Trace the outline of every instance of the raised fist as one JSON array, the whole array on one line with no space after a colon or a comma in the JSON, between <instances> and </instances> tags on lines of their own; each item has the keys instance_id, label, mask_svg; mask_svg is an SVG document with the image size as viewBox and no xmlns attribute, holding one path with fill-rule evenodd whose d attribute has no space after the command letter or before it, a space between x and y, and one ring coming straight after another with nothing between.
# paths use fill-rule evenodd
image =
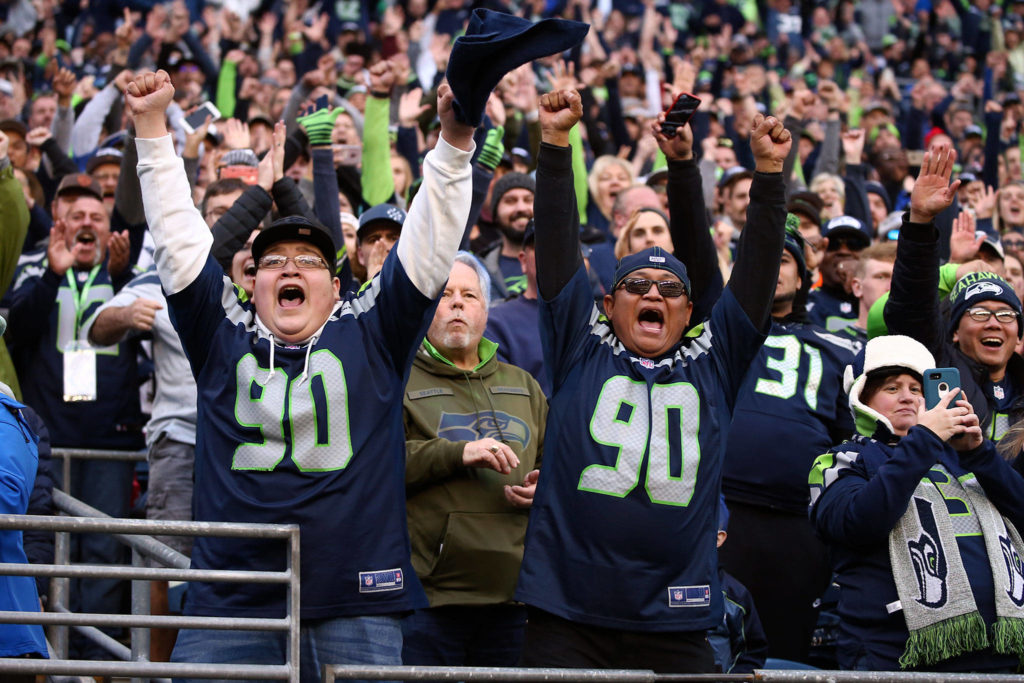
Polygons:
<instances>
[{"instance_id":1,"label":"raised fist","mask_svg":"<svg viewBox=\"0 0 1024 683\"><path fill-rule=\"evenodd\" d=\"M144 72L129 82L125 91L127 105L135 121L138 137L143 138L161 137L166 134L166 109L174 95L174 89L169 76L163 69L156 72Z\"/></svg>"},{"instance_id":2,"label":"raised fist","mask_svg":"<svg viewBox=\"0 0 1024 683\"><path fill-rule=\"evenodd\" d=\"M790 150L792 143L792 137L779 120L773 116L766 117L760 113L754 117L750 141L751 147L755 157L755 167L757 171L767 173L778 173L782 171L784 162Z\"/></svg>"},{"instance_id":3,"label":"raised fist","mask_svg":"<svg viewBox=\"0 0 1024 683\"><path fill-rule=\"evenodd\" d=\"M561 146L568 146L568 133L582 116L582 103L579 93L574 90L561 90L549 92L541 96L538 104L539 120L542 132L542 141Z\"/></svg>"}]
</instances>

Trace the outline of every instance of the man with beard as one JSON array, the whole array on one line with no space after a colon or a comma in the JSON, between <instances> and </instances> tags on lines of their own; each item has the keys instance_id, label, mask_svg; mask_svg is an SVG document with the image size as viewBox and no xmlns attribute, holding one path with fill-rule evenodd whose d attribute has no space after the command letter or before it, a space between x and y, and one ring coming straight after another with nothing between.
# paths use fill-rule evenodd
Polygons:
<instances>
[{"instance_id":1,"label":"man with beard","mask_svg":"<svg viewBox=\"0 0 1024 683\"><path fill-rule=\"evenodd\" d=\"M110 450L137 450L143 446L142 421L138 398L135 344L127 342L103 347L91 347L81 334L86 322L131 278L127 238L112 240L108 215L95 184L86 175L63 182L54 205L63 211L56 215L47 248L24 256L8 299L11 325L7 335L17 373L26 380L22 386L24 402L37 411L49 429L53 446ZM63 484L71 495L113 517L127 517L133 470L132 462L109 460L76 460L72 463L71 481ZM114 580L89 580L72 592L78 602L71 607L76 612L120 613L128 585ZM124 547L108 535L84 534L72 557L72 562L123 564ZM105 657L104 651L82 651L79 657Z\"/></svg>"},{"instance_id":2,"label":"man with beard","mask_svg":"<svg viewBox=\"0 0 1024 683\"><path fill-rule=\"evenodd\" d=\"M787 231L771 313L771 331L745 378L737 400L724 461L722 488L731 513L729 540L719 551L722 566L751 591L768 640L770 657L805 661L816 618L814 603L828 585L830 572L824 545L817 540L805 514L809 501L807 474L816 457L850 435L854 427L843 389L842 374L860 348L860 343L807 323L803 300L809 284L804 242L799 232L800 219L790 212L787 218Z\"/></svg>"},{"instance_id":3,"label":"man with beard","mask_svg":"<svg viewBox=\"0 0 1024 683\"><path fill-rule=\"evenodd\" d=\"M497 301L521 294L526 288L526 280L521 268L518 256L522 249L526 226L533 217L533 206L535 187L535 180L524 173L512 172L504 175L494 183L491 195L491 215L502 236L501 240L479 255L491 278L491 301Z\"/></svg>"}]
</instances>

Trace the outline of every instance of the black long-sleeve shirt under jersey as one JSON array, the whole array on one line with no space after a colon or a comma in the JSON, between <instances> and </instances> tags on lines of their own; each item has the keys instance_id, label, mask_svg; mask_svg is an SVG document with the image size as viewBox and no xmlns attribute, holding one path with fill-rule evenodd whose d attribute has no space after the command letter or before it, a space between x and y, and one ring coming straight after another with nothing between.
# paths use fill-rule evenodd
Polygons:
<instances>
[{"instance_id":1,"label":"black long-sleeve shirt under jersey","mask_svg":"<svg viewBox=\"0 0 1024 683\"><path fill-rule=\"evenodd\" d=\"M756 172L751 187L746 227L741 234L736 261L728 286L755 327L767 331L772 300L776 286L784 240L785 208L785 189L782 174ZM536 234L537 273L539 293L544 300L551 300L563 289L580 266L579 217L575 200L571 162L571 148L542 143L538 158L534 215ZM682 246L692 244L698 259L703 259L699 252L706 252L697 241L682 240L677 246L677 254ZM702 301L700 292L695 289L693 297L709 307L714 303ZM692 233L696 238L696 232L707 227L697 225ZM699 271L709 264L693 264Z\"/></svg>"}]
</instances>

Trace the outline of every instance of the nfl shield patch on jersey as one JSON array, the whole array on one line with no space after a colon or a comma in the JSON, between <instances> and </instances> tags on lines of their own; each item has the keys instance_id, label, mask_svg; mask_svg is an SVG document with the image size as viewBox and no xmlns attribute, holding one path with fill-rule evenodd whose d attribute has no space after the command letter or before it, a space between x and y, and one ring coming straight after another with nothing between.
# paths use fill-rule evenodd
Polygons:
<instances>
[{"instance_id":1,"label":"nfl shield patch on jersey","mask_svg":"<svg viewBox=\"0 0 1024 683\"><path fill-rule=\"evenodd\" d=\"M370 593L400 590L404 589L403 572L400 568L393 569L359 572L359 593Z\"/></svg>"},{"instance_id":2,"label":"nfl shield patch on jersey","mask_svg":"<svg viewBox=\"0 0 1024 683\"><path fill-rule=\"evenodd\" d=\"M697 586L677 586L668 588L669 603L669 607L706 607L710 605L711 598L710 585L699 585Z\"/></svg>"}]
</instances>

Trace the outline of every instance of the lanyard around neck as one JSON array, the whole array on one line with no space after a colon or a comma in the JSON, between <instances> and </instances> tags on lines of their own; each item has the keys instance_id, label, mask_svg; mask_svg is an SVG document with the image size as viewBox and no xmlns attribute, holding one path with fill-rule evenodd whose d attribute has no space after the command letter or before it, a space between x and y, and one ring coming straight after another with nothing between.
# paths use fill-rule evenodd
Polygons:
<instances>
[{"instance_id":1,"label":"lanyard around neck","mask_svg":"<svg viewBox=\"0 0 1024 683\"><path fill-rule=\"evenodd\" d=\"M72 292L72 298L75 308L75 321L74 336L77 339L80 330L82 318L88 299L88 294L91 287L100 270L100 264L92 269L81 290L79 291L77 285L76 278L73 274L73 268L67 271L67 278L69 286Z\"/></svg>"}]
</instances>

